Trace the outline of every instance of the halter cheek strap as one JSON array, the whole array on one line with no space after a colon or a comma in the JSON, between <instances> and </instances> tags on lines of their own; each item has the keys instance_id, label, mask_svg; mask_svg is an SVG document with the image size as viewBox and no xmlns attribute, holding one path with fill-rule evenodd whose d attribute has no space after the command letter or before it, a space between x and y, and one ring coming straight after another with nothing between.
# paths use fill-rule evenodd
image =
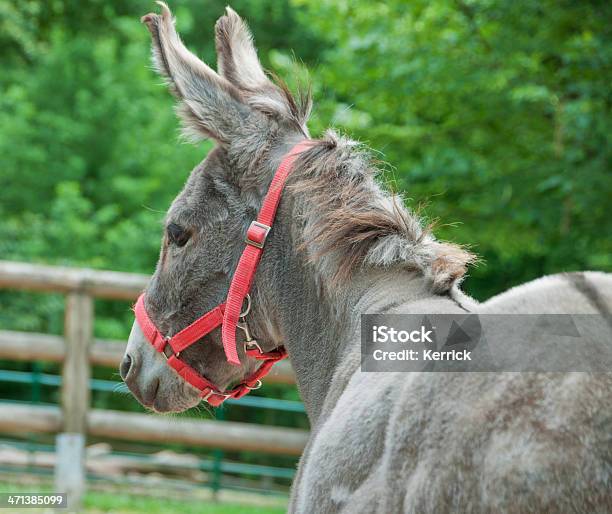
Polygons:
<instances>
[{"instance_id":1,"label":"halter cheek strap","mask_svg":"<svg viewBox=\"0 0 612 514\"><path fill-rule=\"evenodd\" d=\"M135 316L146 338L156 350L166 357L168 364L186 381L201 391L202 398L213 406L219 405L229 397L239 398L261 385L260 379L266 375L275 363L288 356L283 346L269 352L263 352L255 340L251 338L245 318L250 308L249 292L264 248L265 242L274 220L286 180L298 155L312 146L312 141L306 140L298 144L284 157L276 171L256 220L251 223L246 233L245 241L246 245L232 278L226 301L206 313L191 324L170 338L164 336L157 328L146 312L144 301L144 293L139 297L134 307ZM221 325L223 347L228 362L234 365L240 365L236 343L236 328L242 329L246 334L245 354L263 362L258 369L230 391L221 391L211 382L179 358L180 353ZM241 312L245 299L249 302L246 312Z\"/></svg>"},{"instance_id":2,"label":"halter cheek strap","mask_svg":"<svg viewBox=\"0 0 612 514\"><path fill-rule=\"evenodd\" d=\"M277 169L264 200L256 221L252 222L247 231L245 241L247 245L244 250L234 273L227 297L222 329L223 346L228 362L238 365L240 364L236 348L235 333L242 306L249 291L263 251L266 239L273 223L284 186L294 162L300 153L311 147L312 142L307 140L298 144L285 156Z\"/></svg>"}]
</instances>

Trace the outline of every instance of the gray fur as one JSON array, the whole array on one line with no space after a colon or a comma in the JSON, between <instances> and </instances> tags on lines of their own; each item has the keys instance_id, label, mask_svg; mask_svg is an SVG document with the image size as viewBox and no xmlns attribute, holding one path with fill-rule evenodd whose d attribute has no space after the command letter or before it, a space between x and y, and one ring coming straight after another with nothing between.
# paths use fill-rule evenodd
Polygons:
<instances>
[{"instance_id":1,"label":"gray fur","mask_svg":"<svg viewBox=\"0 0 612 514\"><path fill-rule=\"evenodd\" d=\"M510 290L480 305L462 293L458 285L472 257L462 248L437 241L415 216L380 188L364 155L349 141L330 133L298 159L282 201L253 288L252 330L265 350L286 345L313 430L300 464L289 508L292 513L577 512L608 512L612 502L611 476L612 466L612 373L574 373L383 373L367 374L360 371L359 314L364 313L465 313L597 312L612 306L612 277L598 273L547 277ZM193 110L185 119L192 129L213 137L219 145L193 173L167 213L167 222L182 225L192 236L181 249L164 237L159 263L147 290L146 310L159 328L167 335L174 334L224 299L250 222L255 217L273 172L286 152L305 135L295 103L262 74L246 25L231 11L217 24L217 47L221 55L219 76L180 47L165 5L161 15L146 15L157 55L168 56L160 71L179 84L177 96ZM177 376L147 342L135 322L128 344L129 368L121 371L127 384L141 403L159 412L183 410L199 403L197 392ZM218 330L184 352L183 359L222 387L242 378L257 365L239 346L240 368L226 363ZM253 101L252 93L270 90L270 102ZM167 35L159 36L160 23Z\"/></svg>"}]
</instances>

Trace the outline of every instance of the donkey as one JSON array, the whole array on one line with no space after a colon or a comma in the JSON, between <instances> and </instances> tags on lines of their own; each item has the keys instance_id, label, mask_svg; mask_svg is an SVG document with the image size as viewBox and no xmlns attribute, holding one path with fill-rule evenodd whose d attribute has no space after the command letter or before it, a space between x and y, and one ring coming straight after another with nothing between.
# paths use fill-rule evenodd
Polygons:
<instances>
[{"instance_id":1,"label":"donkey","mask_svg":"<svg viewBox=\"0 0 612 514\"><path fill-rule=\"evenodd\" d=\"M609 314L612 303L612 277L601 273L558 275L527 284L478 305L458 287L474 257L460 246L438 241L413 213L375 181L376 170L362 147L330 130L296 157L251 289L250 329L264 352L286 347L312 429L292 489L289 513L559 512L609 512L612 508L612 373L365 373L360 370L360 313L564 312ZM153 62L179 101L178 113L190 138L212 138L217 145L193 171L167 213L160 257L144 298L144 308L161 334L174 335L224 300L244 245L245 232L258 212L275 170L292 147L309 136L306 124L312 104L308 95L293 96L285 86L268 78L260 64L247 26L231 8L215 24L218 74L187 50L177 35L170 10L161 2L161 13L142 17L152 36ZM198 389L187 383L148 342L139 323L134 323L119 373L139 402L157 412L178 412L197 405L201 399ZM226 362L220 330L214 330L181 352L181 358L206 379L225 388L257 370L258 362L238 344L239 366Z\"/></svg>"}]
</instances>

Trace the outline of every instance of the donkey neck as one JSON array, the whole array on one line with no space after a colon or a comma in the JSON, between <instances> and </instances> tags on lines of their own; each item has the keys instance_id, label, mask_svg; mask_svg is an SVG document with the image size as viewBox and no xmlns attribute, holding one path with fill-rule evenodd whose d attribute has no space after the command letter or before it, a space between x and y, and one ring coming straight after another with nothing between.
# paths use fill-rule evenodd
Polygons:
<instances>
[{"instance_id":1,"label":"donkey neck","mask_svg":"<svg viewBox=\"0 0 612 514\"><path fill-rule=\"evenodd\" d=\"M293 172L301 174L302 180L288 187L283 197L254 285L262 316L256 316L264 323L259 327L270 344L284 344L289 353L299 389L311 422L315 423L328 396L335 372L341 369L344 376L350 366L359 367L360 315L365 313L385 312L400 305L402 312L451 312L458 307L449 297L435 295L433 290L444 291L445 283L462 276L470 255L458 248L438 243L423 231L418 220L398 206L389 207L389 199L375 183L366 165L350 152L350 146L331 139L315 150L307 167ZM321 231L330 233L335 252L319 254L314 263L310 251L314 248L304 249L305 239L315 248L319 243L306 236L318 221L323 221ZM350 255L357 243L371 249L390 233L395 234L384 253L379 246L377 257L370 261ZM334 286L331 277L348 265L352 278ZM372 203L372 212L365 215L356 202L346 204L347 198L358 199ZM353 172L340 174L339 167L345 170L351 168ZM338 188L345 188L344 196L336 194ZM343 229L355 225L346 235Z\"/></svg>"},{"instance_id":2,"label":"donkey neck","mask_svg":"<svg viewBox=\"0 0 612 514\"><path fill-rule=\"evenodd\" d=\"M283 244L275 245L258 272L257 291L263 302L269 306L267 316L272 319L279 342L287 348L296 375L296 379L311 425L315 425L330 391L334 375L341 365L348 359L358 367L360 346L359 332L361 313L385 312L401 306L403 312L411 312L411 304L418 310L430 300L448 302L451 309L452 300L434 295L420 274L400 269L364 269L355 275L349 283L333 288L321 282L300 252L287 252L286 248L295 248L285 240ZM277 235L283 231L283 226L279 225Z\"/></svg>"}]
</instances>

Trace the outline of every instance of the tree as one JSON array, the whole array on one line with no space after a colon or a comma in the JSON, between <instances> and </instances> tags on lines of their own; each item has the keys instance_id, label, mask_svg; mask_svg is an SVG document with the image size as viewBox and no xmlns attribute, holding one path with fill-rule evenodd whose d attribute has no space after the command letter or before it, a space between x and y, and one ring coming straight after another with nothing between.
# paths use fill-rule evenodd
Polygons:
<instances>
[{"instance_id":1,"label":"tree","mask_svg":"<svg viewBox=\"0 0 612 514\"><path fill-rule=\"evenodd\" d=\"M425 0L380 2L295 1L307 9L302 17L327 44L314 77L320 92L318 127L330 120L379 151L390 166L387 175L396 188L407 192L413 205L426 201L428 215L445 223L462 222L456 227L440 226L437 234L471 245L484 261L466 282L469 291L481 298L544 273L581 269L612 269L611 246L612 220L606 202L612 195L608 135L611 131L610 104L610 6L601 2L580 2Z\"/></svg>"}]
</instances>

